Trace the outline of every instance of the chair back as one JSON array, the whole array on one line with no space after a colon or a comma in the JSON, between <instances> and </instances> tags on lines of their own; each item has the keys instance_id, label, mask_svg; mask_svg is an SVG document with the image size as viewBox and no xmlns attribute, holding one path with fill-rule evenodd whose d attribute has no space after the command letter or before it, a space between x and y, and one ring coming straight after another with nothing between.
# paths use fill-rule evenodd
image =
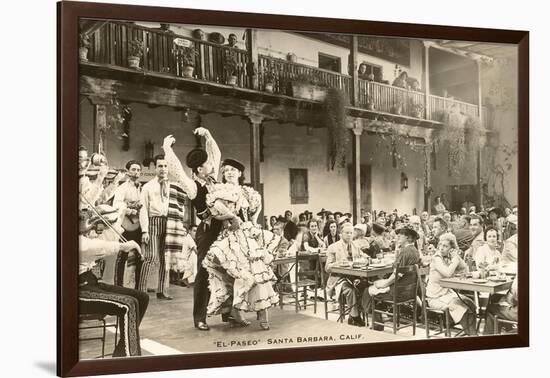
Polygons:
<instances>
[{"instance_id":1,"label":"chair back","mask_svg":"<svg viewBox=\"0 0 550 378\"><path fill-rule=\"evenodd\" d=\"M295 264L295 272L296 282L299 282L301 277L314 277L316 281L319 276L320 265L319 262L319 255L315 255L302 253L298 252L295 256L296 259ZM301 269L300 262L307 262L312 263L311 265L306 267L306 269ZM314 266L313 271L311 267L313 264L314 262Z\"/></svg>"},{"instance_id":2,"label":"chair back","mask_svg":"<svg viewBox=\"0 0 550 378\"><path fill-rule=\"evenodd\" d=\"M405 266L395 268L394 271L395 280L394 285L394 302L416 299L416 293L418 292L421 278L420 270L417 264Z\"/></svg>"}]
</instances>

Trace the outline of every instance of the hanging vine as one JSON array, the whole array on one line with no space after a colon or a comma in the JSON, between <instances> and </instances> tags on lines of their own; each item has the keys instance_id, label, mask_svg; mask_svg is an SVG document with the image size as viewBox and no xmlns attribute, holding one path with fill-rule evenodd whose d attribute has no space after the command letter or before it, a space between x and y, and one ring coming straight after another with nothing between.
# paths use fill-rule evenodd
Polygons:
<instances>
[{"instance_id":1,"label":"hanging vine","mask_svg":"<svg viewBox=\"0 0 550 378\"><path fill-rule=\"evenodd\" d=\"M469 115L465 115L459 112L457 108L451 108L451 111L441 111L435 114L435 119L444 124L435 135L435 145L438 150L447 147L448 152L449 170L451 174L458 175L462 174L464 169L470 166L473 160L478 144L483 138L485 132L482 128L478 118Z\"/></svg>"},{"instance_id":2,"label":"hanging vine","mask_svg":"<svg viewBox=\"0 0 550 378\"><path fill-rule=\"evenodd\" d=\"M346 155L349 144L349 131L346 127L346 114L347 98L344 92L338 89L332 88L328 88L326 97L324 101L324 105L326 113L326 122L328 130L328 163L329 170L334 170L335 166L342 168L346 167Z\"/></svg>"}]
</instances>

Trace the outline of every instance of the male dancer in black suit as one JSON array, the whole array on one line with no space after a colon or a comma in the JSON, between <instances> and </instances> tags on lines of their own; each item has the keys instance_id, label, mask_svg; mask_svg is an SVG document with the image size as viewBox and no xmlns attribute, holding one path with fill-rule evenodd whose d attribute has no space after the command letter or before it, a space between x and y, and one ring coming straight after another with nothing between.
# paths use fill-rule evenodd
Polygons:
<instances>
[{"instance_id":1,"label":"male dancer in black suit","mask_svg":"<svg viewBox=\"0 0 550 378\"><path fill-rule=\"evenodd\" d=\"M217 238L221 230L223 220L236 218L232 215L213 217L206 204L206 196L211 186L216 183L221 159L221 153L215 141L207 129L200 127L195 129L194 133L205 138L205 148L196 148L190 151L186 158L186 165L193 171L193 178L188 178L171 147L175 143L175 139L170 135L164 139L163 148L171 171L171 163L179 164L180 169L177 169L177 180L180 184L195 208L197 217L201 220L196 233L197 255L197 272L194 284L194 297L193 314L195 327L200 330L206 331L210 329L206 322L207 308L210 296L208 285L208 273L202 265L203 260L211 245ZM223 314L221 320L228 321L228 314Z\"/></svg>"}]
</instances>

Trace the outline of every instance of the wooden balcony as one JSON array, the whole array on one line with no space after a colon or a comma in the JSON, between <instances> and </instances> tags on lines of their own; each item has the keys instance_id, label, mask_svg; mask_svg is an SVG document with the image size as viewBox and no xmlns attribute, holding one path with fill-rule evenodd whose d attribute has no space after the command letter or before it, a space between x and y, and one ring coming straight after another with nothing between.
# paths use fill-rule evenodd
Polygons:
<instances>
[{"instance_id":1,"label":"wooden balcony","mask_svg":"<svg viewBox=\"0 0 550 378\"><path fill-rule=\"evenodd\" d=\"M231 87L260 92L266 95L300 97L291 91L292 84L301 78L307 77L312 78L320 88L334 88L342 90L353 104L352 78L351 76L264 55L258 55L256 70L251 63L251 55L248 51L193 38L177 35L169 31L148 28L125 22L107 22L90 35L90 47L87 58L93 64L128 69L128 49L130 41L138 40L143 42L143 55L138 72L185 78L182 51L174 42L175 38L185 40L196 52L193 77L193 82L215 83L217 87L226 85L226 74L224 70L224 61L228 49L237 58L237 83ZM441 113L458 108L461 113L474 117L479 117L478 105L432 95L428 96L423 92L413 91L377 82L358 79L358 96L355 109L362 109L370 113L378 113L403 120L414 119L425 122L439 122ZM273 89L271 93L266 92L268 72L273 76ZM485 126L487 126L487 117L483 117Z\"/></svg>"}]
</instances>

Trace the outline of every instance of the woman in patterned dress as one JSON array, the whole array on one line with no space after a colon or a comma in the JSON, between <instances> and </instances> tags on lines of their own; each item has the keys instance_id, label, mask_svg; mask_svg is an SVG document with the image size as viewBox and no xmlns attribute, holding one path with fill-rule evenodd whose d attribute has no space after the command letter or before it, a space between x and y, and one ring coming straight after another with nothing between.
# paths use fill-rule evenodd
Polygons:
<instances>
[{"instance_id":1,"label":"woman in patterned dress","mask_svg":"<svg viewBox=\"0 0 550 378\"><path fill-rule=\"evenodd\" d=\"M273 288L273 284L276 279L271 265L274 251L278 244L279 237L269 231L263 230L256 224L261 208L261 195L252 188L242 185L244 168L240 162L227 158L222 164L223 183L214 186L207 196L207 202L213 215L224 215L230 213L237 215L239 222L224 221L223 228L217 240L213 243L202 264L209 272L209 285L211 293L208 309L209 315L226 312L231 309L234 324L245 326L250 323L242 318L241 311L257 312L261 329L269 330L267 309L279 301L278 295Z\"/></svg>"}]
</instances>

